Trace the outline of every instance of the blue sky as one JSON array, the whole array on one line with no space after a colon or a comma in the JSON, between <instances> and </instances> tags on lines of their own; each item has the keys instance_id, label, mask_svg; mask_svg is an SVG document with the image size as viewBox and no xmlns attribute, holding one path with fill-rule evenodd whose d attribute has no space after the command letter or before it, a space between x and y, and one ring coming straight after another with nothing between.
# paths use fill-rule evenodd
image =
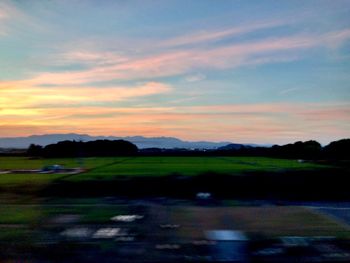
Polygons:
<instances>
[{"instance_id":1,"label":"blue sky","mask_svg":"<svg viewBox=\"0 0 350 263\"><path fill-rule=\"evenodd\" d=\"M118 135L173 136L189 140L204 140L267 143L284 143L299 140L315 139L323 143L349 136L350 120L350 1L333 0L301 1L164 1L34 1L11 1L1 0L0 8L0 136L6 137L36 134L66 132L88 133L94 135Z\"/></svg>"}]
</instances>

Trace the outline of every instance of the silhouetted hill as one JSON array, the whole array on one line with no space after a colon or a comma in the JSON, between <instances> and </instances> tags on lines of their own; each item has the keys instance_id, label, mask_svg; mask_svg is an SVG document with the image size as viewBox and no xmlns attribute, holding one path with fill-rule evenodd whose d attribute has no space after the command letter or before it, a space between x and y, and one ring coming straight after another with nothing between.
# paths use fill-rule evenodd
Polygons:
<instances>
[{"instance_id":1,"label":"silhouetted hill","mask_svg":"<svg viewBox=\"0 0 350 263\"><path fill-rule=\"evenodd\" d=\"M139 149L148 148L159 148L170 149L175 148L198 149L215 149L231 143L229 142L219 142L197 141L196 142L186 141L171 137L154 137L132 136L123 137L111 136L93 136L82 134L68 133L70 134L57 134L35 135L30 136L26 137L16 137L0 138L0 147L5 148L28 148L30 144L34 144L44 146L62 141L83 141L83 142L99 140L125 140L130 142L136 145Z\"/></svg>"}]
</instances>

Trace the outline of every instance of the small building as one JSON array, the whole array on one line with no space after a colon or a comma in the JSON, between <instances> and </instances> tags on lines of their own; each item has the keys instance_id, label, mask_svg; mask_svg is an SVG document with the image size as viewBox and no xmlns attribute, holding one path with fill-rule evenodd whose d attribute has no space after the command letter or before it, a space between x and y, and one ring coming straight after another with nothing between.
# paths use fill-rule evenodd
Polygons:
<instances>
[{"instance_id":1,"label":"small building","mask_svg":"<svg viewBox=\"0 0 350 263\"><path fill-rule=\"evenodd\" d=\"M241 231L227 230L212 230L210 231L206 231L205 235L208 240L216 242L211 247L211 254L213 261L218 262L248 262L247 253L247 248L248 240L246 236Z\"/></svg>"}]
</instances>

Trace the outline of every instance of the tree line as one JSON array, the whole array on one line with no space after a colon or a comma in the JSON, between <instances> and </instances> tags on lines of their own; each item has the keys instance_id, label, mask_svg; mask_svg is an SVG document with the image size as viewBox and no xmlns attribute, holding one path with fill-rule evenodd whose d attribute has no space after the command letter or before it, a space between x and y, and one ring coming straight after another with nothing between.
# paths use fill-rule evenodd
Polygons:
<instances>
[{"instance_id":1,"label":"tree line","mask_svg":"<svg viewBox=\"0 0 350 263\"><path fill-rule=\"evenodd\" d=\"M50 144L44 147L39 145L31 144L28 149L26 153L30 156L39 157L80 157L103 156L121 156L136 155L138 151L137 146L128 141L122 140L100 140L84 142L80 141L70 141L62 141L54 144Z\"/></svg>"},{"instance_id":2,"label":"tree line","mask_svg":"<svg viewBox=\"0 0 350 263\"><path fill-rule=\"evenodd\" d=\"M232 144L213 150L198 150L176 149L167 149L151 148L139 150L139 155L148 156L255 156L268 157L283 158L307 160L320 160L324 159L331 160L350 160L350 139L344 139L332 142L324 147L318 142L313 140L302 142L300 141L284 145L274 145L270 147L260 147Z\"/></svg>"},{"instance_id":3,"label":"tree line","mask_svg":"<svg viewBox=\"0 0 350 263\"><path fill-rule=\"evenodd\" d=\"M350 139L341 139L343 140L334 141L327 145L323 147L319 142L312 140L303 142L301 141L280 146L279 145L275 145L271 147L242 147L238 149L225 149L217 150L224 154L250 156L264 156L268 157L289 158L294 159L317 160L323 159L346 160L350 160Z\"/></svg>"},{"instance_id":4,"label":"tree line","mask_svg":"<svg viewBox=\"0 0 350 263\"><path fill-rule=\"evenodd\" d=\"M243 146L238 147L228 145L214 150L200 150L178 149L168 149L152 148L139 150L135 144L124 140L100 140L84 142L80 141L63 141L43 147L39 145L31 144L27 151L27 155L41 157L76 157L99 156L120 156L125 155L156 156L247 156L259 156L296 159L315 160L327 159L334 160L350 160L350 139L342 139L331 143L323 147L319 142L313 140L302 142L300 141L293 143L280 146L276 145L269 147L263 147Z\"/></svg>"}]
</instances>

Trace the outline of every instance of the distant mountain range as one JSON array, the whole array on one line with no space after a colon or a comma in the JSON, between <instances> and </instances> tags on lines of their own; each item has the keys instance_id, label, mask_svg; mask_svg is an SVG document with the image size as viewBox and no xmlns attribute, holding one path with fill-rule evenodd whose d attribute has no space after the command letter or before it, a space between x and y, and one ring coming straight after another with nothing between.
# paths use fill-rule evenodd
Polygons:
<instances>
[{"instance_id":1,"label":"distant mountain range","mask_svg":"<svg viewBox=\"0 0 350 263\"><path fill-rule=\"evenodd\" d=\"M79 134L71 133L69 134L57 134L35 135L30 136L26 137L14 137L0 138L0 148L27 148L31 144L36 144L44 146L61 141L68 140L85 141L89 141L105 139L110 140L117 140L121 139L129 141L135 144L139 149L150 148L159 148L170 149L175 148L198 149L216 149L230 144L231 147L235 147L240 148L244 145L240 144L233 144L230 142L219 142L197 141L184 141L176 138L170 137L154 137L132 136L125 137L107 136L92 136L84 134Z\"/></svg>"}]
</instances>

